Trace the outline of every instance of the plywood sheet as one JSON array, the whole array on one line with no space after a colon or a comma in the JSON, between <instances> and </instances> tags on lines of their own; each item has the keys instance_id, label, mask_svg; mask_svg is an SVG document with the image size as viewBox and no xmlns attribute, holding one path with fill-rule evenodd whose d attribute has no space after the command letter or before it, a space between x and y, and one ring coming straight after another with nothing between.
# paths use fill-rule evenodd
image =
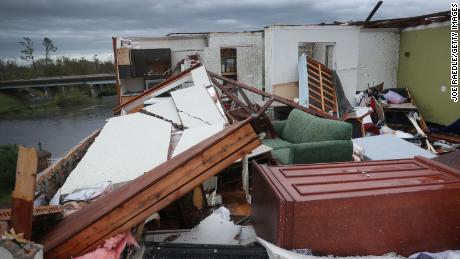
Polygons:
<instances>
[{"instance_id":1,"label":"plywood sheet","mask_svg":"<svg viewBox=\"0 0 460 259\"><path fill-rule=\"evenodd\" d=\"M273 85L273 94L274 94L289 100L293 100L297 98L298 98L299 91L298 86L298 82L296 81L297 82L293 82L277 84Z\"/></svg>"},{"instance_id":2,"label":"plywood sheet","mask_svg":"<svg viewBox=\"0 0 460 259\"><path fill-rule=\"evenodd\" d=\"M191 71L192 79L195 86L206 87L210 86L212 85L209 77L204 66L201 66Z\"/></svg>"},{"instance_id":3,"label":"plywood sheet","mask_svg":"<svg viewBox=\"0 0 460 259\"><path fill-rule=\"evenodd\" d=\"M82 188L109 181L113 183L118 183L132 180L148 171L167 160L167 157L171 133L171 124L155 117L139 113L135 113L129 115L111 118L104 127L76 168L72 171L61 189L61 194L67 194L78 188Z\"/></svg>"}]
</instances>

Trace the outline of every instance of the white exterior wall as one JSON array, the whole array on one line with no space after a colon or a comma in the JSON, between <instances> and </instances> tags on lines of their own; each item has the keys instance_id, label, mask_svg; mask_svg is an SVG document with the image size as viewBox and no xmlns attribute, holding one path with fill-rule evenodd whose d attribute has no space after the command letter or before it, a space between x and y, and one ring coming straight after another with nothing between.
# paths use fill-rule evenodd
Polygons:
<instances>
[{"instance_id":1,"label":"white exterior wall","mask_svg":"<svg viewBox=\"0 0 460 259\"><path fill-rule=\"evenodd\" d=\"M185 37L172 37L150 38L131 38L133 41L133 48L138 49L147 49L166 48L170 48L171 52L172 64L173 66L183 59L190 55L197 53L202 56L204 48L207 46L207 39L203 36L189 37L183 36Z\"/></svg>"},{"instance_id":2,"label":"white exterior wall","mask_svg":"<svg viewBox=\"0 0 460 259\"><path fill-rule=\"evenodd\" d=\"M236 48L237 58L237 77L238 81L244 84L262 89L263 87L263 75L264 71L263 50L264 49L263 32L243 32L239 33L209 33L208 47L205 51L204 58L206 68L211 71L216 73L221 74L220 48ZM256 103L261 100L261 97L255 94L247 93L249 98Z\"/></svg>"},{"instance_id":3,"label":"white exterior wall","mask_svg":"<svg viewBox=\"0 0 460 259\"><path fill-rule=\"evenodd\" d=\"M205 55L205 59L211 61L208 69L216 73L220 74L221 70L220 63L220 48L237 48L237 55L240 56L237 61L238 80L245 84L256 87L261 89L263 85L263 43L264 45L263 36L263 32L242 32L240 33L210 33L208 43L209 51L210 55ZM211 53L214 55L218 55L218 57L210 57ZM246 55L238 55L240 53L244 53Z\"/></svg>"},{"instance_id":4,"label":"white exterior wall","mask_svg":"<svg viewBox=\"0 0 460 259\"><path fill-rule=\"evenodd\" d=\"M384 88L393 88L397 87L397 76L399 57L399 49L400 37L399 30L395 29L362 29L359 36L358 82L357 86L357 90L363 90L367 89L368 83L371 87L384 81Z\"/></svg>"},{"instance_id":5,"label":"white exterior wall","mask_svg":"<svg viewBox=\"0 0 460 259\"><path fill-rule=\"evenodd\" d=\"M399 31L392 29L363 29L353 26L273 26L265 28L265 90L271 93L273 85L298 81L298 42L314 42L335 43L334 52L334 67L341 81L347 99L352 103L356 91L367 89L367 83L371 85L384 82L386 88L396 87L399 52Z\"/></svg>"},{"instance_id":6,"label":"white exterior wall","mask_svg":"<svg viewBox=\"0 0 460 259\"><path fill-rule=\"evenodd\" d=\"M359 45L359 27L349 26L272 26L265 29L265 87L267 92L272 93L272 85L298 81L298 46L299 42L335 42L334 55L335 68L344 88L345 94L350 101L356 92Z\"/></svg>"}]
</instances>

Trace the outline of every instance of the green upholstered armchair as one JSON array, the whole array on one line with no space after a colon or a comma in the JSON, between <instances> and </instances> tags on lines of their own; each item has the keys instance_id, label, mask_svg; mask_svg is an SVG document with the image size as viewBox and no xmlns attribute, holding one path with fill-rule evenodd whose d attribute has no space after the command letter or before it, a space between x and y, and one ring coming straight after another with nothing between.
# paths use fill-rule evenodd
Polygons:
<instances>
[{"instance_id":1,"label":"green upholstered armchair","mask_svg":"<svg viewBox=\"0 0 460 259\"><path fill-rule=\"evenodd\" d=\"M273 148L272 153L282 164L298 164L311 163L352 161L353 145L351 140L352 132L352 128L351 124L344 122L319 118L294 108L290 113L287 120L272 122L274 128L278 135L277 139L264 139L262 143Z\"/></svg>"}]
</instances>

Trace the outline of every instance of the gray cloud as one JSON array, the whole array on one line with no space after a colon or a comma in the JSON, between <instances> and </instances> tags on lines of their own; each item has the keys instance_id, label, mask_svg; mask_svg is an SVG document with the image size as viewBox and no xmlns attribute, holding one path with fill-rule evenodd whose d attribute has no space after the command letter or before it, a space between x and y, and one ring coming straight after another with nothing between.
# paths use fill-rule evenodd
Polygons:
<instances>
[{"instance_id":1,"label":"gray cloud","mask_svg":"<svg viewBox=\"0 0 460 259\"><path fill-rule=\"evenodd\" d=\"M56 55L86 56L96 54L103 55L111 52L111 36L161 36L171 32L233 31L256 30L272 24L304 24L337 21L364 20L377 1L357 0L296 0L288 1L266 0L205 0L201 1L191 0L142 0L136 1L122 0L0 0L0 57L15 58L19 56L20 46L16 43L24 36L32 37L38 54L42 51L41 42L42 37L49 37L54 40L59 49ZM441 0L385 0L374 19L405 17L447 10L451 1Z\"/></svg>"}]
</instances>

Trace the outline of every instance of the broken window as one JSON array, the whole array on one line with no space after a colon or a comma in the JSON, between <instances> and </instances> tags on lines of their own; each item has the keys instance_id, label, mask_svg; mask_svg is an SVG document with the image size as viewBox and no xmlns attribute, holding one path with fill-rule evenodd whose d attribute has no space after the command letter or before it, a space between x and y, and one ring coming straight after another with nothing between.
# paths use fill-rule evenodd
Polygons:
<instances>
[{"instance_id":1,"label":"broken window","mask_svg":"<svg viewBox=\"0 0 460 259\"><path fill-rule=\"evenodd\" d=\"M306 54L309 58L310 57L321 63L326 65L329 69L334 69L334 52L335 42L298 42L298 52L299 58L302 54Z\"/></svg>"},{"instance_id":2,"label":"broken window","mask_svg":"<svg viewBox=\"0 0 460 259\"><path fill-rule=\"evenodd\" d=\"M221 73L222 75L232 79L237 80L237 55L236 48L221 48Z\"/></svg>"}]
</instances>

